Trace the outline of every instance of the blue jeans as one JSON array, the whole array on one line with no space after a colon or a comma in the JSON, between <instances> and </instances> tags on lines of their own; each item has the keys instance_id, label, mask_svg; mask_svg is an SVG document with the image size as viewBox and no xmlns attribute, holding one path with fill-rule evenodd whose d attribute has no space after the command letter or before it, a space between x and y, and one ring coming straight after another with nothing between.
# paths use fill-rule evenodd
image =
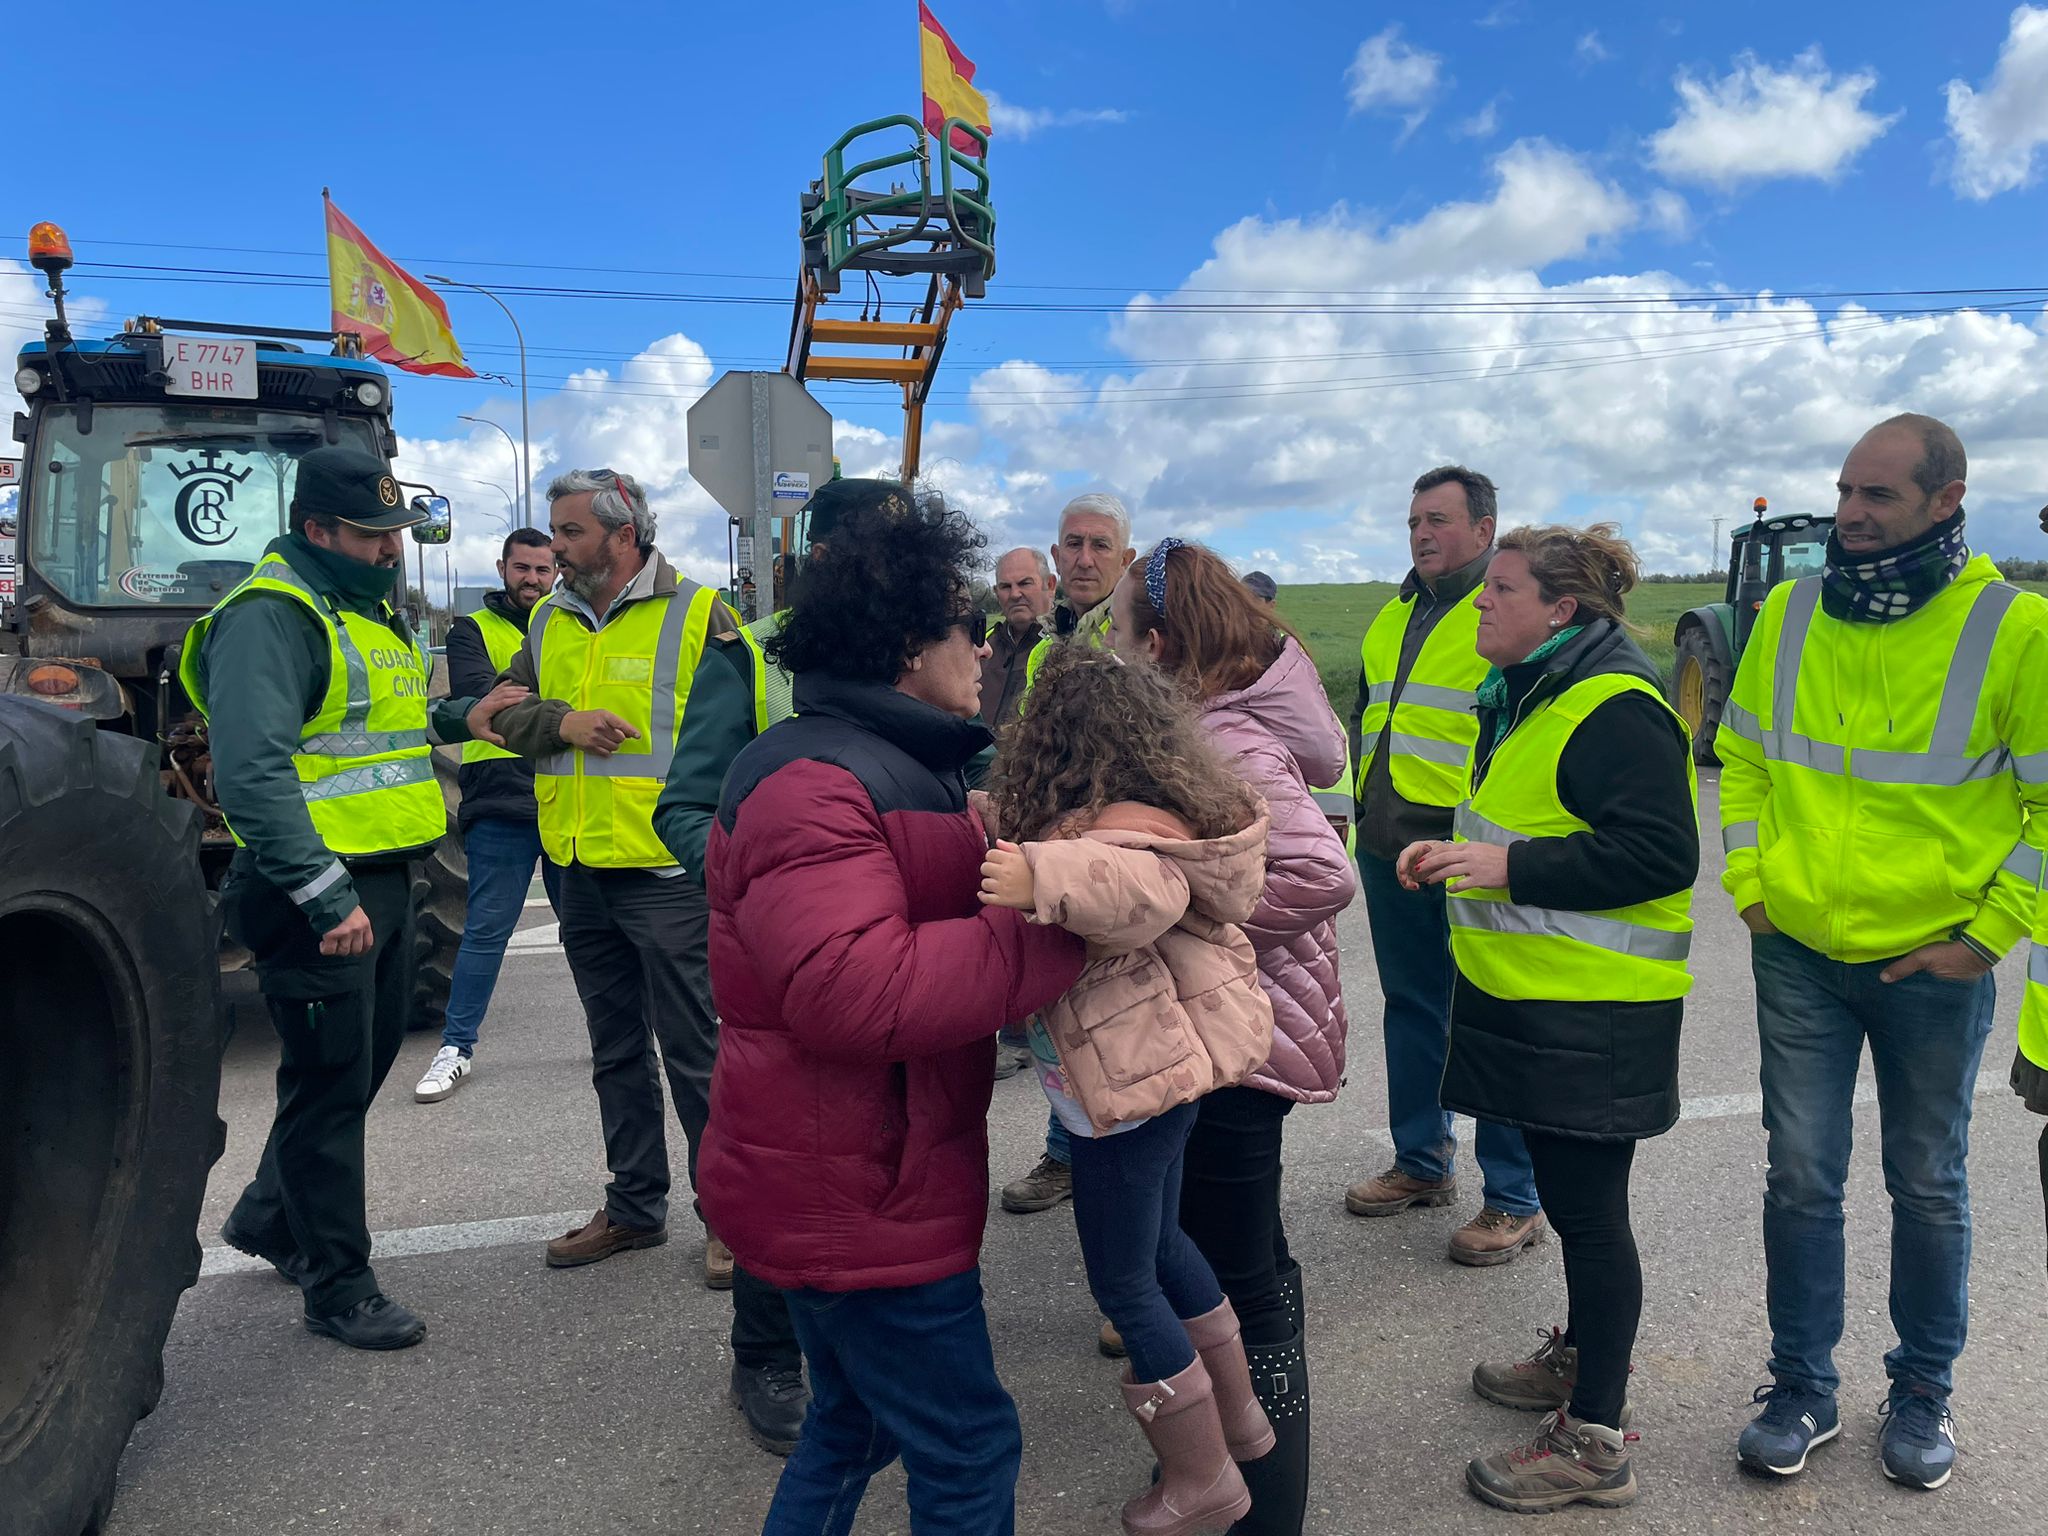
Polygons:
<instances>
[{"instance_id":1,"label":"blue jeans","mask_svg":"<svg viewBox=\"0 0 2048 1536\"><path fill-rule=\"evenodd\" d=\"M1751 941L1762 1052L1761 1082L1769 1161L1763 1225L1775 1379L1830 1394L1840 1385L1832 1353L1843 1332L1845 1277L1843 1198L1852 1142L1852 1097L1864 1041L1869 1042L1877 1086L1883 1172L1893 1207L1889 1311L1900 1344L1886 1356L1887 1373L1895 1382L1924 1384L1947 1394L1966 1336L1971 1217L1965 1165L1975 1080L1994 1013L1995 986L1989 974L1969 983L1941 980L1923 971L1887 985L1878 978L1885 962L1834 962L1783 935L1761 935Z\"/></svg>"},{"instance_id":2,"label":"blue jeans","mask_svg":"<svg viewBox=\"0 0 2048 1536\"><path fill-rule=\"evenodd\" d=\"M907 1476L910 1528L918 1536L1011 1536L1015 1525L1014 1493L1021 1457L1021 1431L1015 1405L996 1375L978 1269L914 1287L835 1292L800 1289L785 1293L814 1393L798 1444L783 1469L761 1536L843 1536L850 1531L870 1477L901 1455Z\"/></svg>"},{"instance_id":3,"label":"blue jeans","mask_svg":"<svg viewBox=\"0 0 2048 1536\"><path fill-rule=\"evenodd\" d=\"M500 970L505 949L521 915L537 859L540 863L545 891L559 918L559 868L543 857L537 823L500 817L479 817L462 834L468 869L468 900L464 932L453 968L442 1045L457 1047L465 1056L472 1055Z\"/></svg>"},{"instance_id":4,"label":"blue jeans","mask_svg":"<svg viewBox=\"0 0 2048 1536\"><path fill-rule=\"evenodd\" d=\"M1134 1381L1159 1382L1177 1375L1192 1364L1196 1355L1182 1322L1214 1311L1225 1299L1213 1270L1181 1228L1179 1215L1185 1153L1199 1107L1189 1102L1133 1128L1103 1137L1071 1139L1076 1229L1092 1296L1125 1341Z\"/></svg>"},{"instance_id":5,"label":"blue jeans","mask_svg":"<svg viewBox=\"0 0 2048 1536\"><path fill-rule=\"evenodd\" d=\"M1071 1138L1064 1124L1060 1122L1056 1114L1049 1114L1047 1134L1045 1144L1045 1155L1071 1167L1072 1163Z\"/></svg>"},{"instance_id":6,"label":"blue jeans","mask_svg":"<svg viewBox=\"0 0 2048 1536\"><path fill-rule=\"evenodd\" d=\"M1385 1001L1383 1021L1390 1125L1397 1167L1412 1178L1433 1182L1451 1177L1457 1152L1452 1115L1440 1107L1439 1094L1446 1061L1454 968L1445 896L1441 885L1410 892L1400 885L1393 863L1361 852L1358 858L1376 964ZM1529 1155L1519 1130L1480 1120L1475 1139L1485 1205L1520 1217L1541 1208Z\"/></svg>"}]
</instances>

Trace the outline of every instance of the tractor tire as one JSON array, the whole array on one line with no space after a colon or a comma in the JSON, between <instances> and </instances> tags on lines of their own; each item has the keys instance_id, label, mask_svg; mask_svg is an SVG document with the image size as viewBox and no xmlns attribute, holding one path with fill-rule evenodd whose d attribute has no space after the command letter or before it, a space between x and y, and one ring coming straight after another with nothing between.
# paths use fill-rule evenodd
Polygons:
<instances>
[{"instance_id":1,"label":"tractor tire","mask_svg":"<svg viewBox=\"0 0 2048 1536\"><path fill-rule=\"evenodd\" d=\"M1728 667L1714 652L1705 629L1697 621L1688 624L1677 636L1673 686L1674 706L1691 732L1693 757L1698 765L1713 765L1719 761L1713 749L1718 727L1729 693L1731 679Z\"/></svg>"},{"instance_id":2,"label":"tractor tire","mask_svg":"<svg viewBox=\"0 0 2048 1536\"><path fill-rule=\"evenodd\" d=\"M154 743L99 732L91 720L38 702L8 697L0 701L0 1419L0 1526L20 1536L77 1536L100 1529L112 1501L117 1464L135 1423L155 1407L163 1386L162 1349L181 1295L197 1278L202 1257L196 1231L209 1170L224 1149L225 1127L217 1112L223 1030L218 964L220 920L202 874L196 809L165 794Z\"/></svg>"},{"instance_id":3,"label":"tractor tire","mask_svg":"<svg viewBox=\"0 0 2048 1536\"><path fill-rule=\"evenodd\" d=\"M459 759L439 748L433 754L434 767L447 807L447 830L425 860L414 883L416 972L413 1011L408 1025L414 1031L441 1030L452 985L454 965L466 921L467 887L466 858L458 825L459 790L456 779Z\"/></svg>"}]
</instances>

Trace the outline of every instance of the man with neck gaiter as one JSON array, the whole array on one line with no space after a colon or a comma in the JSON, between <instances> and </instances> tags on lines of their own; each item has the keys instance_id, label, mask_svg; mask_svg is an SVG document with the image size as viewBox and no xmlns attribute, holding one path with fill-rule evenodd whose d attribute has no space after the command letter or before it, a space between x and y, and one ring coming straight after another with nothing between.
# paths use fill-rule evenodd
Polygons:
<instances>
[{"instance_id":1,"label":"man with neck gaiter","mask_svg":"<svg viewBox=\"0 0 2048 1536\"><path fill-rule=\"evenodd\" d=\"M1772 1380L1755 1394L1763 1409L1742 1433L1737 1454L1748 1470L1787 1477L1840 1429L1834 1349L1844 1329L1843 1193L1850 1159L1852 1098L1866 1040L1875 1070L1885 1178L1892 1205L1890 1314L1899 1342L1884 1359L1891 1386L1878 1411L1880 1464L1888 1479L1917 1488L1940 1488L1953 1468L1952 1369L1965 1344L1971 1219L1965 1163L1974 1084L1994 1012L1993 965L2029 931L2048 833L2048 599L2011 587L1965 539L1965 451L1953 431L1935 418L1895 416L1863 435L1843 465L1825 573L1778 586L1768 597L1738 671L1719 736L1724 882L1752 936L1768 1161L1764 1217Z\"/></svg>"}]
</instances>

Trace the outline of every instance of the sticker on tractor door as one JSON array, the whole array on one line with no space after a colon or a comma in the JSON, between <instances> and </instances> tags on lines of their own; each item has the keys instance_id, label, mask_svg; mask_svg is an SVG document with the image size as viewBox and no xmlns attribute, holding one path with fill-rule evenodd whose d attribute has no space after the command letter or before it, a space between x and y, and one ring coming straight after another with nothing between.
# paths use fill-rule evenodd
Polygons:
<instances>
[{"instance_id":1,"label":"sticker on tractor door","mask_svg":"<svg viewBox=\"0 0 2048 1536\"><path fill-rule=\"evenodd\" d=\"M122 574L117 585L130 597L146 602L159 602L184 591L187 582L184 574L176 568L135 567Z\"/></svg>"},{"instance_id":2,"label":"sticker on tractor door","mask_svg":"<svg viewBox=\"0 0 2048 1536\"><path fill-rule=\"evenodd\" d=\"M256 400L259 394L255 342L248 340L212 340L195 337L167 335L161 339L167 396Z\"/></svg>"},{"instance_id":3,"label":"sticker on tractor door","mask_svg":"<svg viewBox=\"0 0 2048 1536\"><path fill-rule=\"evenodd\" d=\"M810 495L810 476L808 472L777 471L773 474L772 497L776 500L808 501Z\"/></svg>"}]
</instances>

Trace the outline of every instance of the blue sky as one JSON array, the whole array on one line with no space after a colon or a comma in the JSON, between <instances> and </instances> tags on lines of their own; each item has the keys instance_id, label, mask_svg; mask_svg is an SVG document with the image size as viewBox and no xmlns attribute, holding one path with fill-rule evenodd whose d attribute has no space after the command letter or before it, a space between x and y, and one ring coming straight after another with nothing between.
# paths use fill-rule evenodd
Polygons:
<instances>
[{"instance_id":1,"label":"blue sky","mask_svg":"<svg viewBox=\"0 0 2048 1536\"><path fill-rule=\"evenodd\" d=\"M1864 4L1641 6L1234 4L1205 0L936 0L935 8L995 96L999 269L987 299L958 317L929 420L926 468L1007 544L1045 542L1066 493L1106 484L1130 500L1141 535L1192 534L1295 580L1399 574L1407 482L1438 460L1465 459L1501 482L1507 519L1616 517L1663 569L1705 565L1708 521L1757 495L1822 511L1843 452L1863 426L1906 407L1951 418L1973 453L1972 518L1989 553L2042 555L2030 512L2048 497L2043 169L2048 169L2048 9ZM723 519L684 473L683 409L719 369L780 365L797 259L794 204L826 144L854 121L919 106L914 0L724 5L150 6L107 0L90 8L37 8L0 24L16 60L73 61L60 75L18 74L18 132L0 242L0 342L17 343L37 306L14 243L38 217L63 222L80 255L73 289L104 324L138 311L320 326L325 289L252 273L321 277L320 186L395 258L476 281L630 290L648 299L513 296L532 350L537 474L583 460L641 469L666 515L664 545L704 576L723 564ZM460 561L479 566L512 464L503 440L456 419L477 412L518 430L517 394L498 384L401 378L397 401L408 461L457 499ZM849 473L893 464L899 416L882 386L826 388ZM475 367L515 373L505 321L483 298L455 294L450 311ZM1144 310L1182 287L1209 312ZM2031 288L2031 294L1910 297L1902 291Z\"/></svg>"}]
</instances>

